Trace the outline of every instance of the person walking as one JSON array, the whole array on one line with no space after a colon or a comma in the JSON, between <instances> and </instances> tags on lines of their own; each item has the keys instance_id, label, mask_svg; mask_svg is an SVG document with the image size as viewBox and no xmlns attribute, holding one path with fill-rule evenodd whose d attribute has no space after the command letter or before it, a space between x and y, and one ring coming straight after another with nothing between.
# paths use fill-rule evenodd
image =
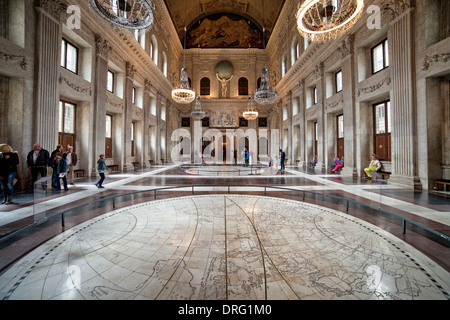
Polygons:
<instances>
[{"instance_id":1,"label":"person walking","mask_svg":"<svg viewBox=\"0 0 450 320\"><path fill-rule=\"evenodd\" d=\"M49 161L49 166L51 166L51 164L55 158L57 153L60 153L62 156L63 150L63 146L60 144L59 144L55 147L57 148L53 151L52 152ZM55 190L57 187L57 183L55 175L52 175L52 186Z\"/></svg>"},{"instance_id":2,"label":"person walking","mask_svg":"<svg viewBox=\"0 0 450 320\"><path fill-rule=\"evenodd\" d=\"M4 198L1 203L4 204L11 204L14 190L14 180L17 174L17 166L19 163L19 159L18 155L10 146L6 144L2 144L0 147L0 185Z\"/></svg>"},{"instance_id":3,"label":"person walking","mask_svg":"<svg viewBox=\"0 0 450 320\"><path fill-rule=\"evenodd\" d=\"M108 168L106 165L104 157L104 154L101 154L97 162L97 170L100 176L100 180L96 183L96 186L99 188L104 188L104 186L102 184L105 179L105 171L109 169Z\"/></svg>"},{"instance_id":4,"label":"person walking","mask_svg":"<svg viewBox=\"0 0 450 320\"><path fill-rule=\"evenodd\" d=\"M285 162L286 156L285 152L281 149L280 150L280 169L281 171L285 171Z\"/></svg>"},{"instance_id":5,"label":"person walking","mask_svg":"<svg viewBox=\"0 0 450 320\"><path fill-rule=\"evenodd\" d=\"M55 154L55 158L53 159L51 163L51 167L54 169L53 174L53 179L55 183L54 190L55 191L60 191L61 189L61 179L63 180L64 190L68 191L67 179L66 175L67 167L66 157L67 157L66 153L59 153L59 152Z\"/></svg>"},{"instance_id":6,"label":"person walking","mask_svg":"<svg viewBox=\"0 0 450 320\"><path fill-rule=\"evenodd\" d=\"M37 180L38 174L42 177L46 177L47 173L47 167L49 164L49 152L41 147L39 143L35 143L33 146L33 150L28 153L27 158L27 166L31 172L32 182L32 186L34 189L34 184ZM43 189L45 186L43 183Z\"/></svg>"},{"instance_id":7,"label":"person walking","mask_svg":"<svg viewBox=\"0 0 450 320\"><path fill-rule=\"evenodd\" d=\"M66 153L67 171L67 179L69 184L74 185L74 169L77 164L78 161L77 154L73 152L73 147L69 145Z\"/></svg>"}]
</instances>

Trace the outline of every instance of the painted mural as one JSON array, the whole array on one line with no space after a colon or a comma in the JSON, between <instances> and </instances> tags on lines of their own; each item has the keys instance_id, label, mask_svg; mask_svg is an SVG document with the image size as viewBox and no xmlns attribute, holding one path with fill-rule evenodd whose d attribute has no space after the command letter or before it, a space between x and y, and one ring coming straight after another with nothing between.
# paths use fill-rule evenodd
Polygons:
<instances>
[{"instance_id":1,"label":"painted mural","mask_svg":"<svg viewBox=\"0 0 450 320\"><path fill-rule=\"evenodd\" d=\"M254 23L241 16L233 14L214 14L209 16L208 16L197 22L188 31L186 37L186 48L249 48L264 48L262 33Z\"/></svg>"}]
</instances>

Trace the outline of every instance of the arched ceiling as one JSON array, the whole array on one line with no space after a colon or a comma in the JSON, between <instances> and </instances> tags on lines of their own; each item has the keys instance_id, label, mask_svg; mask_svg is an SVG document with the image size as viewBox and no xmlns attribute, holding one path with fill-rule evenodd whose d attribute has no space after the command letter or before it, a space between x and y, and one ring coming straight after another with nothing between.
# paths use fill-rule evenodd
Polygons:
<instances>
[{"instance_id":1,"label":"arched ceiling","mask_svg":"<svg viewBox=\"0 0 450 320\"><path fill-rule=\"evenodd\" d=\"M183 43L185 26L189 30L191 26L198 22L199 23L203 18L223 13L241 16L250 24L257 26L261 30L265 27L266 33L266 42L267 42L279 16L281 10L284 4L285 0L164 0L178 34L181 42Z\"/></svg>"}]
</instances>

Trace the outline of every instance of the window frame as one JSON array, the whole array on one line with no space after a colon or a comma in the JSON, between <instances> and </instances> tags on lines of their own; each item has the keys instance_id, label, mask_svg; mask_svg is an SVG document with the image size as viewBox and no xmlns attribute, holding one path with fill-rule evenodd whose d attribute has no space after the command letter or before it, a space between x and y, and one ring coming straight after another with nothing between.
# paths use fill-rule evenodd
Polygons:
<instances>
[{"instance_id":1,"label":"window frame","mask_svg":"<svg viewBox=\"0 0 450 320\"><path fill-rule=\"evenodd\" d=\"M385 39L375 45L371 48L371 65L372 75L373 75L382 71L389 67L389 51L388 51L386 55L386 49L389 50L388 41L388 38L385 38ZM381 44L382 49L383 61L383 67L375 72L374 53L375 49L379 47Z\"/></svg>"},{"instance_id":2,"label":"window frame","mask_svg":"<svg viewBox=\"0 0 450 320\"><path fill-rule=\"evenodd\" d=\"M374 153L378 155L377 148L378 150L377 142L377 138L384 137L387 150L386 151L387 157L378 157L379 160L384 161L391 161L392 157L391 150L391 119L389 119L391 115L391 100L385 100L372 104L373 111L372 109L373 115L373 133ZM385 133L377 133L377 124L376 111L376 107L384 104L384 119L385 117L384 125Z\"/></svg>"},{"instance_id":3,"label":"window frame","mask_svg":"<svg viewBox=\"0 0 450 320\"><path fill-rule=\"evenodd\" d=\"M64 57L61 57L61 59L60 63L61 67L73 73L78 75L79 65L79 50L78 46L77 46L65 38L63 36L62 40L61 45L64 46ZM69 44L71 47L75 48L76 54L76 60L75 67L75 71L72 70L67 68L67 50ZM62 47L61 49L61 56L62 54ZM64 61L64 65L63 66L62 61Z\"/></svg>"},{"instance_id":4,"label":"window frame","mask_svg":"<svg viewBox=\"0 0 450 320\"><path fill-rule=\"evenodd\" d=\"M111 93L114 93L115 91L115 72L110 69L108 69L107 72L107 77L106 90ZM112 85L111 83L112 90L109 90L108 85L109 81L108 83L108 75L111 74L112 74Z\"/></svg>"},{"instance_id":5,"label":"window frame","mask_svg":"<svg viewBox=\"0 0 450 320\"><path fill-rule=\"evenodd\" d=\"M334 76L335 80L335 93L339 93L343 91L343 76L342 69L340 69L340 70L336 72ZM338 76L340 73L340 78L341 86L339 90L338 86Z\"/></svg>"},{"instance_id":6,"label":"window frame","mask_svg":"<svg viewBox=\"0 0 450 320\"><path fill-rule=\"evenodd\" d=\"M211 83L210 79L208 77L204 77L200 79L200 95L207 96L209 96L210 95Z\"/></svg>"},{"instance_id":7,"label":"window frame","mask_svg":"<svg viewBox=\"0 0 450 320\"><path fill-rule=\"evenodd\" d=\"M248 85L249 83L247 78L245 77L240 77L238 81L238 95L241 96L248 96L249 94L249 90ZM242 84L242 81L246 82L245 83L245 85Z\"/></svg>"}]
</instances>

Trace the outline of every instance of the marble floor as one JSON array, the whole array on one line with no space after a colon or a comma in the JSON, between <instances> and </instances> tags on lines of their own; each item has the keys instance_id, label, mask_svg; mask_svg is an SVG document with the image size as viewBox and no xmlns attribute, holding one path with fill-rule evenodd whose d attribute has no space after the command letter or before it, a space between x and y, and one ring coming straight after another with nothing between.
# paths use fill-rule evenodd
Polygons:
<instances>
[{"instance_id":1,"label":"marble floor","mask_svg":"<svg viewBox=\"0 0 450 320\"><path fill-rule=\"evenodd\" d=\"M103 190L95 187L96 178L81 178L65 193L49 193L34 203L32 194L18 194L13 205L0 207L0 236L6 237L16 229L29 225L37 208L56 213L38 225L13 235L0 243L0 298L7 300L232 300L393 300L450 300L450 258L448 246L412 229L403 234L398 224L356 206L344 214L341 203L316 197L301 199L298 191L304 190L345 197L410 218L445 234L450 235L450 196L448 192L416 192L382 181L370 181L310 171L302 168L289 167L284 175L272 172L257 176L234 176L228 172L224 178L206 174L193 177L176 166L162 166L127 174L109 174ZM152 192L126 197L113 208L110 201L102 201L106 197L170 186L184 187L159 192L156 201ZM60 212L78 211L66 217L62 227ZM266 195L261 186L290 188L266 190Z\"/></svg>"}]
</instances>

